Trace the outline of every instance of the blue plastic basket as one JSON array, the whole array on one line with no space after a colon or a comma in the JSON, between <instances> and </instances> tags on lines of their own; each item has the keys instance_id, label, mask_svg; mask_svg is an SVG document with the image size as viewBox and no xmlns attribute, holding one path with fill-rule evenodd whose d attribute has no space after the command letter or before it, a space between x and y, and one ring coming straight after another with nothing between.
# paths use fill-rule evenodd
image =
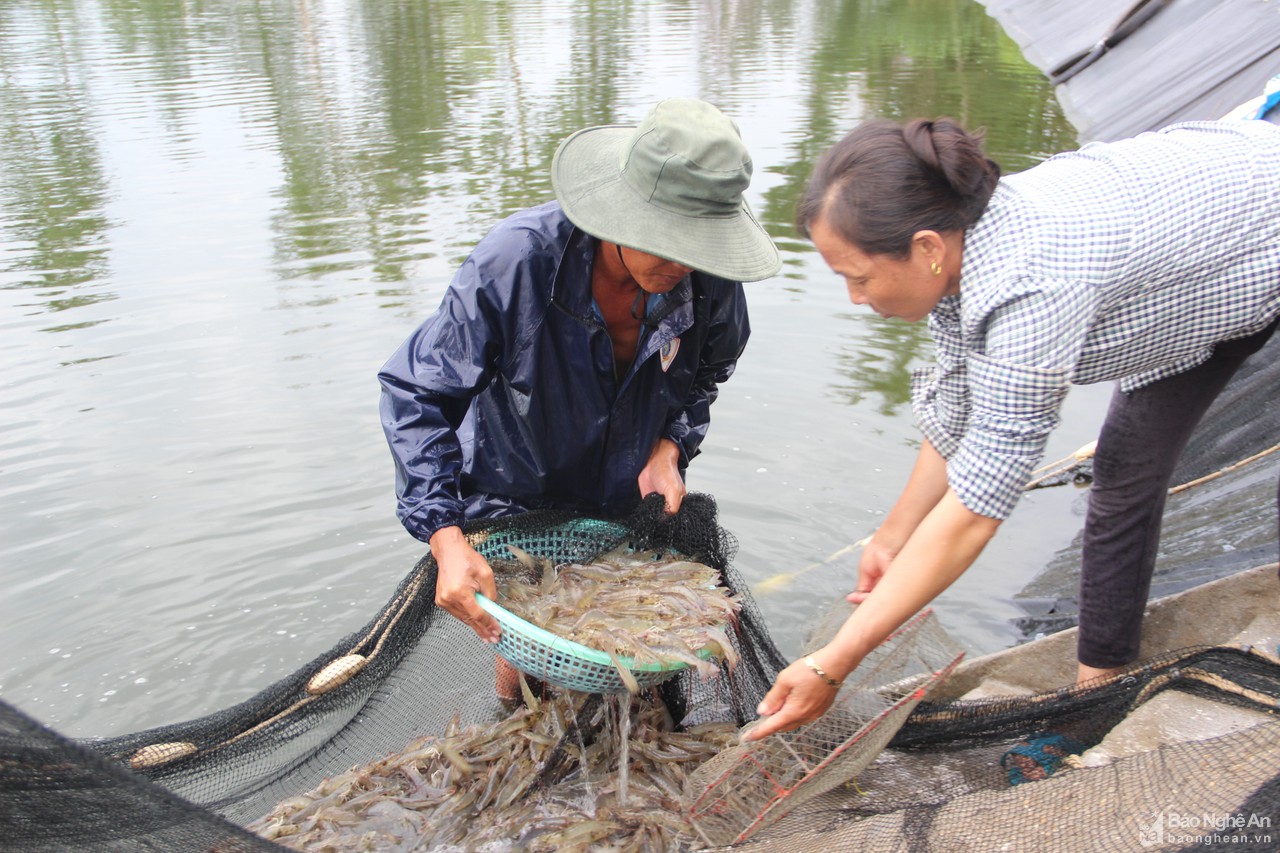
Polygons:
<instances>
[{"instance_id":1,"label":"blue plastic basket","mask_svg":"<svg viewBox=\"0 0 1280 853\"><path fill-rule=\"evenodd\" d=\"M499 622L502 629L501 636L496 648L497 654L525 673L566 689L587 693L620 693L628 690L609 654L554 634L512 613L478 592L476 598L479 605ZM687 663L676 661L660 664L655 662L637 663L631 658L618 656L619 664L629 670L641 688L657 685L689 667ZM703 649L697 654L705 659L710 657L710 649Z\"/></svg>"}]
</instances>

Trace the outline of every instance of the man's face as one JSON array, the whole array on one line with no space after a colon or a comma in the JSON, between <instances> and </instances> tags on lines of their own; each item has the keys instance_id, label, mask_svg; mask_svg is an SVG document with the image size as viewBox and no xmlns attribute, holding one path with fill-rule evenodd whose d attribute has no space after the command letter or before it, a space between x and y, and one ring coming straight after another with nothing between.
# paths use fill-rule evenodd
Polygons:
<instances>
[{"instance_id":1,"label":"man's face","mask_svg":"<svg viewBox=\"0 0 1280 853\"><path fill-rule=\"evenodd\" d=\"M693 271L691 267L634 249L623 247L621 251L622 257L628 272L644 291L651 293L667 293L674 289L680 281Z\"/></svg>"}]
</instances>

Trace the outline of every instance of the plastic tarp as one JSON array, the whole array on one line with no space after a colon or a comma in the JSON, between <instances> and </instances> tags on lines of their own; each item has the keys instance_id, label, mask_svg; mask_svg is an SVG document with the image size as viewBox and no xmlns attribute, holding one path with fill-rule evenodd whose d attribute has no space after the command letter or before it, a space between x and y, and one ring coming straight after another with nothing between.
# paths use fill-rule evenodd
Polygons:
<instances>
[{"instance_id":1,"label":"plastic tarp","mask_svg":"<svg viewBox=\"0 0 1280 853\"><path fill-rule=\"evenodd\" d=\"M1179 121L1221 118L1240 104L1261 94L1268 79L1280 72L1280 5L1272 0L1077 0L1068 4L1055 0L979 0L1019 45L1028 60L1048 75L1093 52L1095 58L1056 88L1066 116L1079 131L1081 142L1119 139Z\"/></svg>"}]
</instances>

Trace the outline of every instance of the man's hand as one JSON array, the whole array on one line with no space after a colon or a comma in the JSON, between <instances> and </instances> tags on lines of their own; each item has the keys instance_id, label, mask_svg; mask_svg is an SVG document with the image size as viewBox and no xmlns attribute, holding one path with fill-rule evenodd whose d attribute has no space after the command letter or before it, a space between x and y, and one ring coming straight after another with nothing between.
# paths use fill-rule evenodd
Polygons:
<instances>
[{"instance_id":1,"label":"man's hand","mask_svg":"<svg viewBox=\"0 0 1280 853\"><path fill-rule=\"evenodd\" d=\"M755 741L777 732L790 731L819 718L829 709L838 692L838 687L831 685L799 659L780 672L772 688L760 703L758 711L765 719L745 731L740 738L746 742Z\"/></svg>"},{"instance_id":2,"label":"man's hand","mask_svg":"<svg viewBox=\"0 0 1280 853\"><path fill-rule=\"evenodd\" d=\"M638 478L639 491L642 498L652 493L662 494L665 500L665 509L668 514L674 514L678 511L687 490L684 480L679 471L679 447L667 437L658 440Z\"/></svg>"},{"instance_id":3,"label":"man's hand","mask_svg":"<svg viewBox=\"0 0 1280 853\"><path fill-rule=\"evenodd\" d=\"M431 538L430 545L438 567L435 603L472 628L481 639L490 643L496 643L500 636L500 628L496 620L481 609L475 598L475 593L480 592L491 600L496 600L497 594L493 572L485 558L472 548L458 526L439 529Z\"/></svg>"}]
</instances>

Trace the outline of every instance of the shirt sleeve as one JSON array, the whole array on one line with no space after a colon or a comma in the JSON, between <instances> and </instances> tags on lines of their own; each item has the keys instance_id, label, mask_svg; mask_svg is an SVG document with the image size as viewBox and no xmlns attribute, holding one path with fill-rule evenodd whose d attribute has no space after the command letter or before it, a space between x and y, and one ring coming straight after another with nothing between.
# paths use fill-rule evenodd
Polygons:
<instances>
[{"instance_id":1,"label":"shirt sleeve","mask_svg":"<svg viewBox=\"0 0 1280 853\"><path fill-rule=\"evenodd\" d=\"M1060 410L1098 305L1097 290L1086 286L1051 283L1022 289L1022 294L988 313L975 327L974 343L966 346L960 323L942 323L944 336L938 340L939 367L935 369L932 400L925 395L921 423L927 437L948 461L948 483L967 509L984 516L1003 520L1012 512L1043 453L1050 433L1060 422Z\"/></svg>"},{"instance_id":2,"label":"shirt sleeve","mask_svg":"<svg viewBox=\"0 0 1280 853\"><path fill-rule=\"evenodd\" d=\"M1059 409L1068 389L1067 371L1041 369L973 353L968 358L971 401L971 425L947 465L949 485L964 505L977 514L998 519L1007 518L1016 505L1032 472L1042 458L1048 435L1059 422Z\"/></svg>"}]
</instances>

